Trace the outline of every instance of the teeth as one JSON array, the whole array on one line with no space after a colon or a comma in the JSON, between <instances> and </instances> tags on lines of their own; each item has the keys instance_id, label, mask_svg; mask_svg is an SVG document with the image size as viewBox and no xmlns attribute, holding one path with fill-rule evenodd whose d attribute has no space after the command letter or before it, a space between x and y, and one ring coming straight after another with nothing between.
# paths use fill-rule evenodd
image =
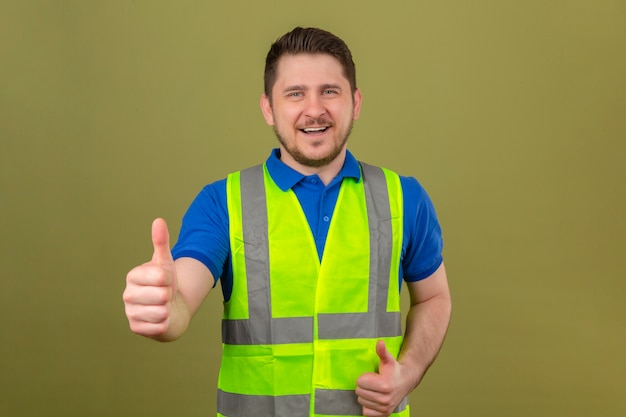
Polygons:
<instances>
[{"instance_id":1,"label":"teeth","mask_svg":"<svg viewBox=\"0 0 626 417\"><path fill-rule=\"evenodd\" d=\"M317 128L307 128L303 129L304 131L308 133L311 132L320 132L326 130L326 127L319 127Z\"/></svg>"}]
</instances>

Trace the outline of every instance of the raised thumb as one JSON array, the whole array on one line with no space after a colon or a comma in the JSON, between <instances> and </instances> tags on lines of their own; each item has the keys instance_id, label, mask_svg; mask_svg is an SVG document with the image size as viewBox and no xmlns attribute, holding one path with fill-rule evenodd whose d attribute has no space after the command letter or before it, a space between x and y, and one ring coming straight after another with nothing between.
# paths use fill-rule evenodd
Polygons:
<instances>
[{"instance_id":1,"label":"raised thumb","mask_svg":"<svg viewBox=\"0 0 626 417\"><path fill-rule=\"evenodd\" d=\"M167 224L165 220L161 218L156 218L152 224L152 241L154 250L152 260L162 266L170 265L173 261L169 244L169 233Z\"/></svg>"},{"instance_id":2,"label":"raised thumb","mask_svg":"<svg viewBox=\"0 0 626 417\"><path fill-rule=\"evenodd\" d=\"M388 350L384 341L379 339L376 346L376 352L380 360L379 365L378 373L381 374L385 373L388 369L392 369L396 361L394 357Z\"/></svg>"}]
</instances>

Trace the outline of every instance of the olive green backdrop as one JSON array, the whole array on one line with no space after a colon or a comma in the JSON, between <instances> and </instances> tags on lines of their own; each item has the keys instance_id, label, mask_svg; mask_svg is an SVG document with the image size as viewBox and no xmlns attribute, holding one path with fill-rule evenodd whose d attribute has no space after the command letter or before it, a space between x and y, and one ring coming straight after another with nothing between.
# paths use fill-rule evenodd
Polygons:
<instances>
[{"instance_id":1,"label":"olive green backdrop","mask_svg":"<svg viewBox=\"0 0 626 417\"><path fill-rule=\"evenodd\" d=\"M219 367L221 292L212 292L185 336L173 344L159 344L129 333L121 299L126 272L151 256L150 223L156 215L167 218L175 237L186 207L204 184L265 159L276 140L258 110L264 57L271 42L296 25L324 27L344 38L353 50L365 103L349 144L358 158L418 177L433 198L446 236L445 257L454 298L453 320L445 347L422 385L411 396L415 416L626 416L626 310L624 301L626 260L626 3L617 0L525 1L282 1L0 1L0 338L0 416L214 416L216 374Z\"/></svg>"}]
</instances>

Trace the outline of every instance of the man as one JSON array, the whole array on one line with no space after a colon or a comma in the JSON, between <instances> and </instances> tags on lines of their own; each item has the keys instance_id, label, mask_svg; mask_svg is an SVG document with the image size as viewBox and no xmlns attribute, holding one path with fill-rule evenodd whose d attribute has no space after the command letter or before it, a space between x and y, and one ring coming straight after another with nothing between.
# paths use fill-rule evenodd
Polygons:
<instances>
[{"instance_id":1,"label":"man","mask_svg":"<svg viewBox=\"0 0 626 417\"><path fill-rule=\"evenodd\" d=\"M131 331L163 342L179 338L219 277L224 298L223 356L218 385L218 415L233 417L260 416L292 417L325 415L408 416L407 396L419 383L441 347L449 322L451 302L441 254L442 244L440 229L430 199L415 179L358 162L345 147L354 120L358 119L362 97L356 85L355 67L349 49L342 40L324 30L296 28L273 43L266 60L265 89L260 105L266 122L273 127L280 143L264 164L231 175L202 189L185 215L178 242L170 253L166 221L157 218L152 225L153 259L129 272L123 297ZM401 333L399 290L404 278L412 301L403 338Z\"/></svg>"}]
</instances>

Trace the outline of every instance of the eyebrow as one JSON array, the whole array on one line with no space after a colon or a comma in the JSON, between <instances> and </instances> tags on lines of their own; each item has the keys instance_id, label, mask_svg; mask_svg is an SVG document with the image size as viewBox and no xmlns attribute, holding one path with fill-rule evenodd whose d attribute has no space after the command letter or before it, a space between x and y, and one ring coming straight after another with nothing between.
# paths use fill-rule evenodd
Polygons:
<instances>
[{"instance_id":1,"label":"eyebrow","mask_svg":"<svg viewBox=\"0 0 626 417\"><path fill-rule=\"evenodd\" d=\"M340 86L336 84L325 84L321 86L322 91L323 90L328 89L335 89L340 90L342 89L341 86Z\"/></svg>"},{"instance_id":2,"label":"eyebrow","mask_svg":"<svg viewBox=\"0 0 626 417\"><path fill-rule=\"evenodd\" d=\"M282 93L286 93L294 91L298 91L307 90L307 88L303 85L292 85L294 86L289 86L284 89Z\"/></svg>"},{"instance_id":3,"label":"eyebrow","mask_svg":"<svg viewBox=\"0 0 626 417\"><path fill-rule=\"evenodd\" d=\"M310 89L304 85L292 85L294 86L289 86L284 89L282 93L286 93L294 91L306 91ZM320 86L320 90L332 89L336 89L340 90L342 89L339 85L335 84L324 84Z\"/></svg>"}]
</instances>

